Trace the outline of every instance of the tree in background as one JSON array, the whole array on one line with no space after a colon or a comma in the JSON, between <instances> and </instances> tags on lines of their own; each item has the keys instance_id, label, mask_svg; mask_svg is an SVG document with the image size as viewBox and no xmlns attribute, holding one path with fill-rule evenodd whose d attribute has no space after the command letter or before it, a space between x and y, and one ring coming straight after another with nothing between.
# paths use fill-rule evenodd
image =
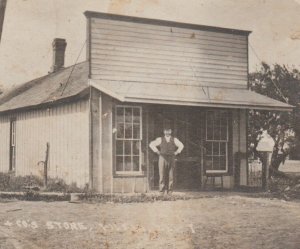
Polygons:
<instances>
[{"instance_id":1,"label":"tree in background","mask_svg":"<svg viewBox=\"0 0 300 249\"><path fill-rule=\"evenodd\" d=\"M296 107L292 112L259 111L252 110L249 112L248 143L249 152L256 158L260 156L256 149L259 139L258 139L263 130L267 130L269 134L274 140L275 144L271 161L270 170L271 175L283 175L279 170L280 164L284 162L289 155L295 159L299 159L300 149L300 110L299 106L300 102L300 74L299 70L276 64L272 66L265 63L262 63L260 70L249 75L249 81L251 90L264 95L287 103Z\"/></svg>"}]
</instances>

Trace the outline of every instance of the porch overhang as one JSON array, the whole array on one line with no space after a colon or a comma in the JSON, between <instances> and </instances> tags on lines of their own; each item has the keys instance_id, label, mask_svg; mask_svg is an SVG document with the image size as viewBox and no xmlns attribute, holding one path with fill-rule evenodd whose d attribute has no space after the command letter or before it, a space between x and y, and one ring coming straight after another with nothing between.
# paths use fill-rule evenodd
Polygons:
<instances>
[{"instance_id":1,"label":"porch overhang","mask_svg":"<svg viewBox=\"0 0 300 249\"><path fill-rule=\"evenodd\" d=\"M90 79L89 84L93 87L106 94L122 102L158 104L189 106L216 107L221 108L248 109L254 109L280 111L293 111L293 106L273 99L249 90L245 88L228 88L212 87L178 84L163 84L138 82L98 80Z\"/></svg>"}]
</instances>

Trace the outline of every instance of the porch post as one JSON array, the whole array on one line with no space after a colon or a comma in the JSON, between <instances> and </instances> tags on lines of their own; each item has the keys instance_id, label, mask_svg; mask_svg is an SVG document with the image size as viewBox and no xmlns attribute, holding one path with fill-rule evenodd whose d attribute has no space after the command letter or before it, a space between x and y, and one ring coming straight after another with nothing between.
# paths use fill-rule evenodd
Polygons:
<instances>
[{"instance_id":1,"label":"porch post","mask_svg":"<svg viewBox=\"0 0 300 249\"><path fill-rule=\"evenodd\" d=\"M147 172L146 187L146 192L150 192L148 191L152 188L150 188L150 167L149 162L150 164L149 157L149 110L146 106L145 109L146 118L145 122L146 140L146 145L145 143L146 149L145 148L146 156L146 168Z\"/></svg>"},{"instance_id":2,"label":"porch post","mask_svg":"<svg viewBox=\"0 0 300 249\"><path fill-rule=\"evenodd\" d=\"M153 115L151 115L153 111L153 109L152 108L148 106L147 110L146 121L146 128L147 138L146 143L147 159L146 164L147 162L147 181L149 190L153 190L154 186L154 170L153 159L153 155L150 150L149 145L150 140L153 138L154 128Z\"/></svg>"}]
</instances>

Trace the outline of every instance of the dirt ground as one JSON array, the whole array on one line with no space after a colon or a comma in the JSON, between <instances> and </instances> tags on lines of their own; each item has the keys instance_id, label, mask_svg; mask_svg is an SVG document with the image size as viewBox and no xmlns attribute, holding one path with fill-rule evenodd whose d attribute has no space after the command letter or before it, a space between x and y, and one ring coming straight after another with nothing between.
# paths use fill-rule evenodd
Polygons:
<instances>
[{"instance_id":1,"label":"dirt ground","mask_svg":"<svg viewBox=\"0 0 300 249\"><path fill-rule=\"evenodd\" d=\"M98 204L58 202L26 202L16 201L0 203L0 249L22 248L27 249L35 248L48 249L68 248L72 249L117 248L137 249L148 248L164 248L226 249L300 249L300 203L241 196L230 195L188 200L145 203L112 204L114 203Z\"/></svg>"}]
</instances>

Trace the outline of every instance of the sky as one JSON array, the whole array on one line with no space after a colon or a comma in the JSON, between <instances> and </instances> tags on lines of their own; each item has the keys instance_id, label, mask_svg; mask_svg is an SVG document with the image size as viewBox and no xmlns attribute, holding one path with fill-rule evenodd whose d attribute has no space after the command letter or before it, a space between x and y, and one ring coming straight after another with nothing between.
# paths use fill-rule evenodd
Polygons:
<instances>
[{"instance_id":1,"label":"sky","mask_svg":"<svg viewBox=\"0 0 300 249\"><path fill-rule=\"evenodd\" d=\"M252 31L249 40L250 44L249 53L250 72L255 71L259 66L261 60L271 64L278 63L300 68L300 0L162 0L8 0L0 49L0 84L7 88L47 74L50 69L52 61L52 49L51 44L54 38L65 38L68 42L66 53L66 66L74 64L79 56L79 62L85 60L85 49L80 56L79 52L86 39L86 19L82 12L87 10L120 14L198 24L248 30Z\"/></svg>"}]
</instances>

